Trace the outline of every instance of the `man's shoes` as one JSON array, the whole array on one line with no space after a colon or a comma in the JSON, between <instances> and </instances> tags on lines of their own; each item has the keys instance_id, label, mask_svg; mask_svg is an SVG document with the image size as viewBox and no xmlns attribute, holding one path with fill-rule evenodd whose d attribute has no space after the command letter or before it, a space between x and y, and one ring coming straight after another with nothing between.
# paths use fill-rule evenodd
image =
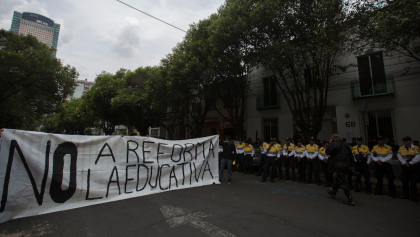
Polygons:
<instances>
[{"instance_id":1,"label":"man's shoes","mask_svg":"<svg viewBox=\"0 0 420 237\"><path fill-rule=\"evenodd\" d=\"M334 200L336 197L336 193L335 193L331 190L327 190L327 192Z\"/></svg>"},{"instance_id":2,"label":"man's shoes","mask_svg":"<svg viewBox=\"0 0 420 237\"><path fill-rule=\"evenodd\" d=\"M265 181L267 180L263 179L259 182L267 182Z\"/></svg>"},{"instance_id":3,"label":"man's shoes","mask_svg":"<svg viewBox=\"0 0 420 237\"><path fill-rule=\"evenodd\" d=\"M401 196L400 195L399 199L409 199L409 196L405 195Z\"/></svg>"},{"instance_id":4,"label":"man's shoes","mask_svg":"<svg viewBox=\"0 0 420 237\"><path fill-rule=\"evenodd\" d=\"M319 186L322 184L319 182L316 183L318 187Z\"/></svg>"},{"instance_id":5,"label":"man's shoes","mask_svg":"<svg viewBox=\"0 0 420 237\"><path fill-rule=\"evenodd\" d=\"M231 180L228 180L228 184L231 184Z\"/></svg>"},{"instance_id":6,"label":"man's shoes","mask_svg":"<svg viewBox=\"0 0 420 237\"><path fill-rule=\"evenodd\" d=\"M382 193L380 192L375 192L374 195L382 195Z\"/></svg>"},{"instance_id":7,"label":"man's shoes","mask_svg":"<svg viewBox=\"0 0 420 237\"><path fill-rule=\"evenodd\" d=\"M350 205L351 206L355 206L355 202L351 199L350 199L346 201L343 201L343 204Z\"/></svg>"},{"instance_id":8,"label":"man's shoes","mask_svg":"<svg viewBox=\"0 0 420 237\"><path fill-rule=\"evenodd\" d=\"M396 198L398 196L394 193L392 193L389 195L393 198Z\"/></svg>"}]
</instances>

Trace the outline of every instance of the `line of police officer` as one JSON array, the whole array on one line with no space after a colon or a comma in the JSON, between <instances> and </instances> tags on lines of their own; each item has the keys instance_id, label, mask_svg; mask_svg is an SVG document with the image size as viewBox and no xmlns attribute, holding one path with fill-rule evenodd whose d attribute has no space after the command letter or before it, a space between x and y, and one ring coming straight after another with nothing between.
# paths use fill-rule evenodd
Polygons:
<instances>
[{"instance_id":1,"label":"line of police officer","mask_svg":"<svg viewBox=\"0 0 420 237\"><path fill-rule=\"evenodd\" d=\"M326 147L330 143L324 140L322 148L317 145L313 137L310 138L310 143L305 146L299 138L296 145L292 143L292 138L286 137L286 143L283 147L278 142L276 138L272 138L269 144L264 142L260 143L261 155L260 166L256 176L260 176L264 170L261 182L265 182L271 170L270 181L274 183L274 178L301 182L307 184L311 182L314 173L316 185L321 186L319 173L320 166L325 178L325 187L332 186L333 182L333 168L326 152ZM394 182L395 176L390 162L393 155L392 147L385 144L385 139L380 136L377 139L378 143L370 150L365 144L364 146L362 137L357 137L357 144L351 147L355 163L353 172L356 176L355 192L361 192L362 188L362 183L361 178L363 175L365 182L365 190L369 195L371 192L371 188L369 164L375 161L375 175L377 179L377 183L375 195L382 195L383 186L383 175L388 179L388 187L391 197L396 198L396 190ZM411 197L412 201L417 202L417 183L420 177L420 152L418 146L413 145L410 137L403 137L404 146L399 147L397 156L402 165L401 172L401 180L403 184L403 195L400 199L408 199ZM254 147L247 141L244 142L240 141L236 148L239 171L248 174L253 174L253 158L255 155ZM349 186L352 187L351 173L349 173ZM285 172L285 176L283 177L282 165L284 165ZM298 180L295 172L296 166L298 170Z\"/></svg>"}]
</instances>

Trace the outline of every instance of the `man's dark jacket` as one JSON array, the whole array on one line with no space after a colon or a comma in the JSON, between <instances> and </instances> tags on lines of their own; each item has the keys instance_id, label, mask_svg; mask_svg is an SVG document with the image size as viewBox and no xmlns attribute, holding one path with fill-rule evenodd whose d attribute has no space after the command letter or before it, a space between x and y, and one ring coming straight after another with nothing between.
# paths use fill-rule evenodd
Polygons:
<instances>
[{"instance_id":1,"label":"man's dark jacket","mask_svg":"<svg viewBox=\"0 0 420 237\"><path fill-rule=\"evenodd\" d=\"M330 162L332 162L334 167L339 168L353 167L354 165L354 159L352 153L352 151L348 144L340 140L338 140L329 144L326 149L326 154L331 156L330 157Z\"/></svg>"},{"instance_id":2,"label":"man's dark jacket","mask_svg":"<svg viewBox=\"0 0 420 237\"><path fill-rule=\"evenodd\" d=\"M233 142L229 145L228 143L224 142L222 143L223 149L223 159L227 159L232 160L235 158L236 154L236 148Z\"/></svg>"}]
</instances>

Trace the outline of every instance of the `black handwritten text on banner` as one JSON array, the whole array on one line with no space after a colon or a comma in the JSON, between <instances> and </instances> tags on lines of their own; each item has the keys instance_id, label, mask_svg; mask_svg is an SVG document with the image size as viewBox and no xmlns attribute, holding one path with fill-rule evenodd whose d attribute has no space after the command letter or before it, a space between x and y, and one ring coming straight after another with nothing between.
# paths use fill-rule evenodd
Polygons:
<instances>
[{"instance_id":1,"label":"black handwritten text on banner","mask_svg":"<svg viewBox=\"0 0 420 237\"><path fill-rule=\"evenodd\" d=\"M166 191L200 186L218 183L218 137L214 136L182 141L170 141L152 138L141 137L57 135L17 130L6 130L2 134L0 152L0 223L11 219L42 214L124 199L147 195Z\"/></svg>"}]
</instances>

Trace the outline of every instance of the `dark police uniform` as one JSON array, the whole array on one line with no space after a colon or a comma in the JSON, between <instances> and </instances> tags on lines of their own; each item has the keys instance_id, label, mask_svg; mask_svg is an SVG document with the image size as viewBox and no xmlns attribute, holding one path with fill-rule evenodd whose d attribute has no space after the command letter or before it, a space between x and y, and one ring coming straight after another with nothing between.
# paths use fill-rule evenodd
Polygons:
<instances>
[{"instance_id":1,"label":"dark police uniform","mask_svg":"<svg viewBox=\"0 0 420 237\"><path fill-rule=\"evenodd\" d=\"M306 184L307 183L311 183L312 179L312 172L314 172L316 182L318 186L320 185L319 166L318 158L318 154L319 146L315 144L311 145L312 144L308 144L305 149L307 161L308 177ZM314 141L314 137L311 137L310 141Z\"/></svg>"},{"instance_id":2,"label":"dark police uniform","mask_svg":"<svg viewBox=\"0 0 420 237\"><path fill-rule=\"evenodd\" d=\"M261 176L262 172L263 172L264 168L267 158L266 153L266 149L268 146L268 144L264 142L263 143L261 146L260 144L261 156L259 168L257 172L256 176Z\"/></svg>"},{"instance_id":3,"label":"dark police uniform","mask_svg":"<svg viewBox=\"0 0 420 237\"><path fill-rule=\"evenodd\" d=\"M254 147L252 145L248 144L244 149L245 165L246 170L245 171L246 174L253 174L253 158L255 155Z\"/></svg>"},{"instance_id":4,"label":"dark police uniform","mask_svg":"<svg viewBox=\"0 0 420 237\"><path fill-rule=\"evenodd\" d=\"M267 160L265 167L265 170L261 182L265 182L265 181L269 174L269 168L271 165L271 171L272 169L270 180L272 182L274 182L274 178L276 174L276 163L275 163L278 156L278 152L279 152L278 148L274 143L273 145L269 145L265 150L266 150ZM275 139L271 140L274 141L274 140Z\"/></svg>"},{"instance_id":5,"label":"dark police uniform","mask_svg":"<svg viewBox=\"0 0 420 237\"><path fill-rule=\"evenodd\" d=\"M297 164L299 176L299 182L305 182L306 180L306 168L307 164L306 157L305 146L303 145L296 145L295 148L295 157ZM298 142L302 142L299 138L298 141Z\"/></svg>"},{"instance_id":6,"label":"dark police uniform","mask_svg":"<svg viewBox=\"0 0 420 237\"><path fill-rule=\"evenodd\" d=\"M353 147L353 152L355 164L356 181L355 190L356 192L360 192L362 187L361 176L363 175L365 182L366 191L369 195L371 192L370 172L368 164L370 163L371 159L369 148L365 145L362 144L361 146L357 145ZM363 139L359 136L356 140L360 141Z\"/></svg>"},{"instance_id":7,"label":"dark police uniform","mask_svg":"<svg viewBox=\"0 0 420 237\"><path fill-rule=\"evenodd\" d=\"M395 178L393 170L390 162L393 156L393 154L391 146L386 146L384 143L384 146L375 145L371 152L371 157L375 164L375 175L377 179L377 183L376 188L375 195L381 195L383 188L383 176L385 175L388 181L388 187L390 194L393 198L396 198L396 188L394 182L394 178ZM384 137L378 137L377 140L384 140Z\"/></svg>"},{"instance_id":8,"label":"dark police uniform","mask_svg":"<svg viewBox=\"0 0 420 237\"><path fill-rule=\"evenodd\" d=\"M238 165L238 172L241 173L245 171L245 161L244 154L245 144L244 144L241 139L240 144L236 145L236 149L237 157L236 162Z\"/></svg>"},{"instance_id":9,"label":"dark police uniform","mask_svg":"<svg viewBox=\"0 0 420 237\"><path fill-rule=\"evenodd\" d=\"M290 177L289 174L289 167L290 167L292 175L292 180L293 182L296 181L296 176L295 172L296 166L295 168L296 162L295 164L295 159L294 155L295 155L294 145L295 144L291 143L292 139L288 137L286 139L287 143L284 146L282 151L283 153L283 157L285 169L285 178L287 181ZM290 157L285 157L288 156Z\"/></svg>"},{"instance_id":10,"label":"dark police uniform","mask_svg":"<svg viewBox=\"0 0 420 237\"><path fill-rule=\"evenodd\" d=\"M277 150L278 148L278 153L277 157L276 164L278 170L278 174L277 178L280 179L282 179L283 176L282 169L283 158L282 153L282 148L281 143L280 145L275 137L276 142Z\"/></svg>"},{"instance_id":11,"label":"dark police uniform","mask_svg":"<svg viewBox=\"0 0 420 237\"><path fill-rule=\"evenodd\" d=\"M329 161L329 158L330 156L326 154L326 149L325 147L321 147L319 150L318 155L319 160L320 160L322 171L326 180L325 187L332 186L333 184L333 168Z\"/></svg>"},{"instance_id":12,"label":"dark police uniform","mask_svg":"<svg viewBox=\"0 0 420 237\"><path fill-rule=\"evenodd\" d=\"M401 170L401 180L403 183L403 191L404 195L400 199L406 199L410 198L410 191L411 193L411 197L412 201L417 202L417 182L419 181L420 165L420 151L418 146L412 144L409 147L401 146L398 152L398 158L402 165ZM407 141L407 140L411 141L411 137L404 137L403 140Z\"/></svg>"}]
</instances>

